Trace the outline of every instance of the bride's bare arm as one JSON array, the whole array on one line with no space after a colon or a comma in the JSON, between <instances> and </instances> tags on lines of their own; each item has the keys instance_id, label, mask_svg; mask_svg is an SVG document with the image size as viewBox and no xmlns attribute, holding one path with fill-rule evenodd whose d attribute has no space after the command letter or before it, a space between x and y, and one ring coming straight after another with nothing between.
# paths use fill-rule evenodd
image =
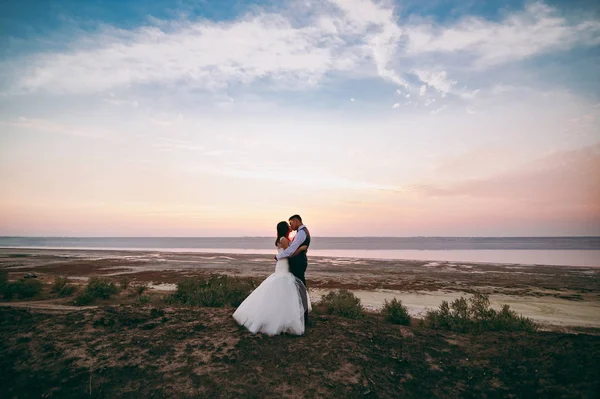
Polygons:
<instances>
[{"instance_id":1,"label":"bride's bare arm","mask_svg":"<svg viewBox=\"0 0 600 399\"><path fill-rule=\"evenodd\" d=\"M283 237L281 237L279 243L280 245L284 250L288 248L290 244L289 240L287 238Z\"/></svg>"},{"instance_id":2,"label":"bride's bare arm","mask_svg":"<svg viewBox=\"0 0 600 399\"><path fill-rule=\"evenodd\" d=\"M308 249L308 246L304 245L302 245L289 257L292 258L298 255L300 252L305 251Z\"/></svg>"}]
</instances>

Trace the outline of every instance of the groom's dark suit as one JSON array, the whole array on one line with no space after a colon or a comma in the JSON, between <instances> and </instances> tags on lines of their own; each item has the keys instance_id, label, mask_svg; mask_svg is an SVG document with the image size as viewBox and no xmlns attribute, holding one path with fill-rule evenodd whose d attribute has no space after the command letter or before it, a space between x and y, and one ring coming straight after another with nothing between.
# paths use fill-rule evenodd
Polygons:
<instances>
[{"instance_id":1,"label":"groom's dark suit","mask_svg":"<svg viewBox=\"0 0 600 399\"><path fill-rule=\"evenodd\" d=\"M306 285L305 274L307 267L307 251L302 251L296 256L289 259L290 272L304 284L304 287L298 286L299 291L305 311L304 314L304 319L305 327L308 322L308 302ZM305 245L309 248L311 239L308 229L302 225L299 229L304 231L306 237L302 243L298 247Z\"/></svg>"},{"instance_id":2,"label":"groom's dark suit","mask_svg":"<svg viewBox=\"0 0 600 399\"><path fill-rule=\"evenodd\" d=\"M306 287L305 272L307 268L307 262L308 264L307 255L307 251L301 251L298 255L294 257L289 259L290 272L295 276L302 281ZM306 227L302 226L299 230L304 230L306 237L303 243L302 242L299 246L305 245L309 248L311 239L309 231Z\"/></svg>"}]
</instances>

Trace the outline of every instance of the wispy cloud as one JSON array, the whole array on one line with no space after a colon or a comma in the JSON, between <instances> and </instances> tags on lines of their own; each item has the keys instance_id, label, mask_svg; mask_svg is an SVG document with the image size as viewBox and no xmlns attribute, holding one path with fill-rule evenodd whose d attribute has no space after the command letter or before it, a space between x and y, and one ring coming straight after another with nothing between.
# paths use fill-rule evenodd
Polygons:
<instances>
[{"instance_id":1,"label":"wispy cloud","mask_svg":"<svg viewBox=\"0 0 600 399\"><path fill-rule=\"evenodd\" d=\"M468 67L484 68L530 57L550 51L600 44L600 22L595 20L570 20L559 15L555 9L542 3L529 4L524 10L510 14L498 22L476 17L465 17L451 25L435 26L427 21L399 21L391 6L364 0L332 0L328 2L309 2L307 7L312 11L301 21L286 14L264 11L246 15L232 22L190 21L181 20L173 22L159 21L154 25L127 30L104 26L99 32L79 37L66 51L35 54L5 63L15 78L11 89L23 92L81 93L98 92L146 84L184 85L190 89L218 90L236 84L268 83L281 88L299 90L316 87L331 73L352 74L374 65L378 77L407 89L413 77L444 94L451 92L456 84L447 70L434 65L446 62L443 57L449 54L461 54L461 62ZM416 88L422 96L425 90L420 84Z\"/></svg>"},{"instance_id":2,"label":"wispy cloud","mask_svg":"<svg viewBox=\"0 0 600 399\"><path fill-rule=\"evenodd\" d=\"M100 139L104 139L112 136L116 136L117 132L108 129L104 129L96 127L84 126L79 126L57 123L50 120L38 119L32 119L22 117L12 120L0 120L0 125L33 130L51 133Z\"/></svg>"},{"instance_id":3,"label":"wispy cloud","mask_svg":"<svg viewBox=\"0 0 600 399\"><path fill-rule=\"evenodd\" d=\"M429 53L462 53L461 62L471 61L473 67L484 68L516 61L555 50L562 50L577 46L600 45L600 21L594 19L570 20L560 14L556 9L541 2L528 4L523 11L510 14L498 22L486 20L482 18L468 16L449 26L440 27L429 24L419 23L408 26L406 32L408 39L407 53L413 55L423 55Z\"/></svg>"},{"instance_id":4,"label":"wispy cloud","mask_svg":"<svg viewBox=\"0 0 600 399\"><path fill-rule=\"evenodd\" d=\"M152 145L153 147L161 149L167 151L176 150L201 151L206 151L206 147L201 145L196 144L188 141L161 137L156 140Z\"/></svg>"},{"instance_id":5,"label":"wispy cloud","mask_svg":"<svg viewBox=\"0 0 600 399\"><path fill-rule=\"evenodd\" d=\"M542 204L560 206L565 209L582 207L593 210L598 218L600 215L600 179L597 173L600 168L600 144L573 150L556 152L509 171L493 175L486 178L480 178L458 181L446 186L426 185L410 187L428 196L439 197L450 197L495 198L510 200L516 204L524 201L534 204Z\"/></svg>"}]
</instances>

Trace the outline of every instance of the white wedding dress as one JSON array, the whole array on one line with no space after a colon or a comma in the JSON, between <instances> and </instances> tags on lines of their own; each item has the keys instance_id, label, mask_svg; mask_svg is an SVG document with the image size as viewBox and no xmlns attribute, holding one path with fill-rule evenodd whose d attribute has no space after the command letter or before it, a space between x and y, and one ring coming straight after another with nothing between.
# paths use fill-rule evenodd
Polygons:
<instances>
[{"instance_id":1,"label":"white wedding dress","mask_svg":"<svg viewBox=\"0 0 600 399\"><path fill-rule=\"evenodd\" d=\"M301 335L305 332L304 317L305 311L301 295L306 295L308 310L311 310L310 302L307 291L303 283L290 272L288 259L284 258L276 262L275 272L268 277L246 298L233 314L234 319L241 325L245 326L252 333L260 332L271 336L283 333ZM283 250L279 248L279 253Z\"/></svg>"}]
</instances>

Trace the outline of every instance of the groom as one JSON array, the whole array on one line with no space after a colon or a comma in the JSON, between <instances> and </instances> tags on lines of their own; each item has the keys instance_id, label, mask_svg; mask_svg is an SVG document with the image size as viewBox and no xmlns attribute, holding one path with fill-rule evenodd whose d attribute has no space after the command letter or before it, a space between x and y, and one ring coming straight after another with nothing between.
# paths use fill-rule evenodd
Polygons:
<instances>
[{"instance_id":1,"label":"groom","mask_svg":"<svg viewBox=\"0 0 600 399\"><path fill-rule=\"evenodd\" d=\"M302 218L297 214L289 217L289 222L291 229L297 232L293 240L287 248L275 257L278 260L285 258L289 258L290 272L300 280L301 280L306 288L305 272L307 268L307 251L302 251L295 255L295 253L299 247L305 245L309 248L311 239L308 229L303 225ZM308 304L306 303L307 299L305 295L302 295L305 312L304 316L305 324L308 319Z\"/></svg>"}]
</instances>

